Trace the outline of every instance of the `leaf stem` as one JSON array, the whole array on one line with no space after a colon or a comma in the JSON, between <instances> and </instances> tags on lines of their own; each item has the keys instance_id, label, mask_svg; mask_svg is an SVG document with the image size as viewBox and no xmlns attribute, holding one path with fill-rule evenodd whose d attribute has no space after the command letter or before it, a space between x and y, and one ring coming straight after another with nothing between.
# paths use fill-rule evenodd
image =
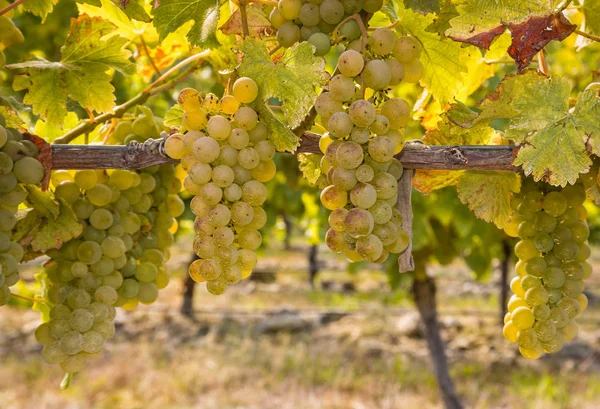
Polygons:
<instances>
[{"instance_id":1,"label":"leaf stem","mask_svg":"<svg viewBox=\"0 0 600 409\"><path fill-rule=\"evenodd\" d=\"M278 1L274 0L247 0L248 3L253 3L267 5L272 6L276 6L278 5Z\"/></svg>"},{"instance_id":2,"label":"leaf stem","mask_svg":"<svg viewBox=\"0 0 600 409\"><path fill-rule=\"evenodd\" d=\"M272 55L280 49L282 48L281 44L278 44L276 47L269 52L269 55Z\"/></svg>"},{"instance_id":3,"label":"leaf stem","mask_svg":"<svg viewBox=\"0 0 600 409\"><path fill-rule=\"evenodd\" d=\"M29 297L21 295L16 293L12 293L11 295L17 298L21 299L34 303L39 301L39 300Z\"/></svg>"},{"instance_id":4,"label":"leaf stem","mask_svg":"<svg viewBox=\"0 0 600 409\"><path fill-rule=\"evenodd\" d=\"M27 0L16 0L16 1L12 3L0 10L0 15L2 15L17 7L26 1Z\"/></svg>"},{"instance_id":5,"label":"leaf stem","mask_svg":"<svg viewBox=\"0 0 600 409\"><path fill-rule=\"evenodd\" d=\"M596 36L585 32L578 29L575 29L574 32L575 33L581 36L591 40L593 41L600 42L600 36Z\"/></svg>"},{"instance_id":6,"label":"leaf stem","mask_svg":"<svg viewBox=\"0 0 600 409\"><path fill-rule=\"evenodd\" d=\"M538 70L548 77L549 77L549 71L547 63L543 49L538 52L537 58L538 56Z\"/></svg>"},{"instance_id":7,"label":"leaf stem","mask_svg":"<svg viewBox=\"0 0 600 409\"><path fill-rule=\"evenodd\" d=\"M239 0L239 7L242 25L242 31L243 37L245 37L249 35L248 19L246 7L246 2L245 0L241 0L240 2Z\"/></svg>"},{"instance_id":8,"label":"leaf stem","mask_svg":"<svg viewBox=\"0 0 600 409\"><path fill-rule=\"evenodd\" d=\"M141 36L140 34L140 40L143 48L156 74L160 77L161 74L160 71L156 65L155 62L151 56L149 50L145 41L142 34Z\"/></svg>"},{"instance_id":9,"label":"leaf stem","mask_svg":"<svg viewBox=\"0 0 600 409\"><path fill-rule=\"evenodd\" d=\"M79 136L85 133L90 132L99 124L115 118L119 118L130 109L136 106L144 103L152 96L172 88L179 81L196 69L198 64L193 65L170 80L165 84L159 87L158 85L165 81L169 76L180 68L193 62L209 55L210 51L204 51L187 58L170 69L136 96L122 104L114 108L113 111L97 116L91 121L85 121L62 136L53 142L55 144L67 144Z\"/></svg>"},{"instance_id":10,"label":"leaf stem","mask_svg":"<svg viewBox=\"0 0 600 409\"><path fill-rule=\"evenodd\" d=\"M567 0L561 7L557 12L557 14L562 12L563 11L569 6L572 1L573 0Z\"/></svg>"}]
</instances>

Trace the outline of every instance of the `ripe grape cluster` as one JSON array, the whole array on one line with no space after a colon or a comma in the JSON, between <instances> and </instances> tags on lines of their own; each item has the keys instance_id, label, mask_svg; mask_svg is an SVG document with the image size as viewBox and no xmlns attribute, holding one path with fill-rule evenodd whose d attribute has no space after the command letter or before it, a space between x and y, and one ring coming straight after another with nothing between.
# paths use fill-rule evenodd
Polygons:
<instances>
[{"instance_id":1,"label":"ripe grape cluster","mask_svg":"<svg viewBox=\"0 0 600 409\"><path fill-rule=\"evenodd\" d=\"M145 169L140 172L119 169L108 171L95 170L57 171L51 176L55 196L69 204L84 228L82 235L65 243L61 248L46 252L51 259L44 266L51 284L47 297L53 305L49 321L40 325L36 331L36 339L43 345L42 356L46 362L60 365L65 372L74 373L82 370L88 360L101 352L106 341L114 335L115 306L133 310L139 303L150 304L157 300L159 290L167 286L169 279L165 265L169 255L169 248L174 242L173 234L177 227L175 219L184 212L184 204L177 194L181 189L181 182L177 179L173 165L164 165ZM145 139L145 135L135 134L130 121L123 121L117 125L119 132ZM152 122L151 118L139 117L133 123L140 119Z\"/></svg>"},{"instance_id":2,"label":"ripe grape cluster","mask_svg":"<svg viewBox=\"0 0 600 409\"><path fill-rule=\"evenodd\" d=\"M236 283L250 275L257 261L256 251L262 243L262 237L259 231L267 222L267 215L262 206L267 198L267 189L264 183L275 177L276 167L274 162L275 146L267 139L268 130L253 109L246 105L257 99L258 89L256 82L249 78L243 77L236 80L232 88L232 94L219 99L211 93L204 97L197 91L189 88L181 91L179 101L184 110L182 132L172 134L165 142L165 152L172 158L179 159L187 174L184 180L184 188L194 196L190 206L196 217L194 224L195 236L193 247L195 252L200 259L193 262L189 269L190 276L197 282L206 282L208 291L213 294L222 294L228 285Z\"/></svg>"},{"instance_id":3,"label":"ripe grape cluster","mask_svg":"<svg viewBox=\"0 0 600 409\"><path fill-rule=\"evenodd\" d=\"M328 132L319 143L324 155L321 166L329 185L322 191L321 201L326 208L332 210L329 220L330 228L326 235L326 242L332 250L343 253L352 260L385 261L390 253L399 253L407 249L409 237L402 227L402 219L395 207L398 199L397 182L403 171L401 163L392 157L403 148L404 128L410 119L410 108L407 102L400 98L388 98L383 91L406 79L405 64L412 63L419 67L420 44L412 37L397 37L393 31L387 28L380 28L373 31L367 42L367 49L362 52L349 48L340 55L337 68L340 72L330 79L328 91L321 93L315 102L315 108ZM367 90L374 96L368 100L364 98ZM373 59L364 59L367 54ZM419 80L413 76L412 81Z\"/></svg>"},{"instance_id":4,"label":"ripe grape cluster","mask_svg":"<svg viewBox=\"0 0 600 409\"><path fill-rule=\"evenodd\" d=\"M578 326L574 318L587 307L587 297L583 294L584 280L592 274L592 266L586 261L590 256L590 249L587 240L590 232L586 221L587 212L583 204L587 196L582 185L568 186L561 190L541 190L533 184L526 185L520 194L512 199L514 213L505 229L509 235L521 238L515 247L515 253L519 260L516 266L517 277L512 280L510 285L514 294L510 299L503 332L507 340L518 343L521 355L529 359L537 359L544 353L555 353L561 350L565 342L573 339L578 334Z\"/></svg>"},{"instance_id":5,"label":"ripe grape cluster","mask_svg":"<svg viewBox=\"0 0 600 409\"><path fill-rule=\"evenodd\" d=\"M373 14L383 6L383 0L284 0L280 0L269 16L272 25L277 31L277 40L282 47L290 47L299 41L308 41L317 47L317 55L324 55L330 50L330 43L329 36L343 20L362 11ZM358 22L351 18L339 27L339 34L349 41L358 39L362 35Z\"/></svg>"},{"instance_id":6,"label":"ripe grape cluster","mask_svg":"<svg viewBox=\"0 0 600 409\"><path fill-rule=\"evenodd\" d=\"M4 127L5 123L4 117L0 116L0 306L8 303L11 295L9 287L17 283L19 279L18 264L23 258L23 248L17 243L12 240L12 232L17 222L16 214L19 206L24 202L27 196L27 192L22 186L26 184L39 184L44 175L44 169L40 162L35 158L38 153L38 148L33 142L23 139L23 137L17 130Z\"/></svg>"}]
</instances>

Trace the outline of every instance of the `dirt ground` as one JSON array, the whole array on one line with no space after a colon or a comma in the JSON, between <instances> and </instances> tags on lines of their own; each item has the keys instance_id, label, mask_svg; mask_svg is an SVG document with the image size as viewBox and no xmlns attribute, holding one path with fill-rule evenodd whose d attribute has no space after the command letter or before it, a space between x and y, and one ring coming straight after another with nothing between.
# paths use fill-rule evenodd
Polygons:
<instances>
[{"instance_id":1,"label":"dirt ground","mask_svg":"<svg viewBox=\"0 0 600 409\"><path fill-rule=\"evenodd\" d=\"M418 316L405 289L391 291L383 273L371 265L353 275L345 272L345 262L324 252L320 257L324 269L314 290L307 281L306 249L269 251L259 264L257 278L274 278L274 282L250 282L229 288L223 296L213 297L199 284L195 298L195 314L190 318L179 314L184 270L189 257L185 238L174 250L169 266L174 278L157 303L129 312L120 311L117 317L117 336L108 345L105 352L75 379L68 391L60 391L61 369L43 363L32 332L39 323L39 313L7 306L0 309L0 409L111 409L115 408L142 409L301 409L442 408ZM532 363L520 358L515 348L503 339L498 320L498 273L486 282L476 282L462 264L432 268L437 279L440 316L451 369L458 393L467 408L596 409L600 407L600 283L598 275L590 279L591 305L582 318L580 336L557 354ZM594 262L600 266L600 249L596 249Z\"/></svg>"}]
</instances>

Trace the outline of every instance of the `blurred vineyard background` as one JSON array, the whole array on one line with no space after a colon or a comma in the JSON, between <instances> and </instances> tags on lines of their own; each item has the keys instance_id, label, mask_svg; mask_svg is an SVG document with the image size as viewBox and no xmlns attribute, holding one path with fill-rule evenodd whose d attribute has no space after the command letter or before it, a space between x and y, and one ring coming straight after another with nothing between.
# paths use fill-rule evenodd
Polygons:
<instances>
[{"instance_id":1,"label":"blurred vineyard background","mask_svg":"<svg viewBox=\"0 0 600 409\"><path fill-rule=\"evenodd\" d=\"M223 296L210 296L202 285L196 285L192 309L182 314L191 237L184 225L168 265L173 279L156 304L131 312L119 311L116 337L95 365L76 377L72 386L65 392L59 391L60 370L42 362L33 332L39 322L39 314L24 307L28 302L20 300L0 311L0 407L4 409L23 408L220 408L353 408L441 408L422 325L413 303L409 280L389 280L389 275L379 266L361 263L349 264L320 245L313 248L302 222L293 218L290 232L282 216L278 216L252 281L231 287ZM503 339L500 324L501 262L495 259L491 274L480 280L463 261L430 265L429 274L436 279L440 320L450 366L458 393L469 408L597 408L600 404L600 280L597 274L591 278L587 291L591 306L582 319L580 336L557 354L532 363L520 357L516 348ZM21 274L29 281L17 290L22 296L36 290L32 275L40 266L30 263ZM310 283L311 257L318 268L313 288ZM600 249L593 249L592 263L600 267Z\"/></svg>"}]
</instances>

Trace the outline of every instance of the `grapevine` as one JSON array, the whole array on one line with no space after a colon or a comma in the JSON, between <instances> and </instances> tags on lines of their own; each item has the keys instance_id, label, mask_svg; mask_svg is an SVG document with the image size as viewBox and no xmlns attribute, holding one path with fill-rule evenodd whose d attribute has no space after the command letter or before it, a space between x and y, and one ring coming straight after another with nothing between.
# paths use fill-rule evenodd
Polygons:
<instances>
[{"instance_id":1,"label":"grapevine","mask_svg":"<svg viewBox=\"0 0 600 409\"><path fill-rule=\"evenodd\" d=\"M170 280L166 265L180 225L194 227L188 248L198 257L188 267L189 276L215 296L252 275L275 221L269 202L286 202L272 193L301 173L312 188L298 193L310 245L322 243L351 262L385 263L392 284L408 269L414 294L426 294L429 301L414 298L430 332L439 335L433 286L425 265L463 258L480 278L490 271L498 241L518 257L502 333L527 360L558 352L579 333L577 321L588 305L583 283L592 275L593 213L587 213L592 201L600 205L598 161L600 154L600 78L588 65L598 38L598 17L585 2L531 2L530 7L510 7L510 13L494 2L406 2L395 0L273 0L221 2L199 1L188 7L174 0L80 3L62 44L47 43L46 19L56 2L0 1L0 303L2 307L20 297L43 313L35 334L44 362L60 365L69 380L102 352L115 333L116 308L127 310L154 303ZM31 298L16 293L20 263L47 256L36 275L41 291ZM435 372L447 395L448 383L439 378L447 363L434 342L427 342L433 356L442 361ZM578 50L567 71L557 62L556 49ZM41 18L40 30L21 19L28 13ZM281 155L294 154L299 164L291 168ZM413 187L431 197L411 196Z\"/></svg>"}]
</instances>

